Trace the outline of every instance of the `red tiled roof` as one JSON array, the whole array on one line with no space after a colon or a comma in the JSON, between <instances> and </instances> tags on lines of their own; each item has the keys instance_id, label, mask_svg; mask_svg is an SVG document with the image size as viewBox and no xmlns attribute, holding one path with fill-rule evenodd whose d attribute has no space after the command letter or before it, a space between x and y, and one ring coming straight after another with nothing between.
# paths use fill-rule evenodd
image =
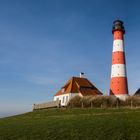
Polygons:
<instances>
[{"instance_id":1,"label":"red tiled roof","mask_svg":"<svg viewBox=\"0 0 140 140\"><path fill-rule=\"evenodd\" d=\"M55 96L62 95L68 93L80 93L84 96L89 95L102 95L101 91L98 90L87 78L73 77L72 77L55 95Z\"/></svg>"}]
</instances>

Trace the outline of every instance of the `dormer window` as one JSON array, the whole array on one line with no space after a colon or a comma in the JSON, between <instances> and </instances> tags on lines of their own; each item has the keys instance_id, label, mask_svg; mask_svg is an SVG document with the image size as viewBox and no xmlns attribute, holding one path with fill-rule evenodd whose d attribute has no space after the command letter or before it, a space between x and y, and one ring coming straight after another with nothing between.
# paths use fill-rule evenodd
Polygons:
<instances>
[{"instance_id":1,"label":"dormer window","mask_svg":"<svg viewBox=\"0 0 140 140\"><path fill-rule=\"evenodd\" d=\"M65 89L63 88L62 87L61 92L64 93Z\"/></svg>"}]
</instances>

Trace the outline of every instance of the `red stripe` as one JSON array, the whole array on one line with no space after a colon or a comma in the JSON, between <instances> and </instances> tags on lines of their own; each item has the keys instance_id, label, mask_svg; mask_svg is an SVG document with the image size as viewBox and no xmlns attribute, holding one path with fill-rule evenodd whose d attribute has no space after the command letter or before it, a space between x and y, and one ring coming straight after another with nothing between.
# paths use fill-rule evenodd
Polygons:
<instances>
[{"instance_id":1,"label":"red stripe","mask_svg":"<svg viewBox=\"0 0 140 140\"><path fill-rule=\"evenodd\" d=\"M111 77L110 88L110 93L111 95L124 94L128 94L128 90L127 79L126 77L113 77L112 79Z\"/></svg>"},{"instance_id":2,"label":"red stripe","mask_svg":"<svg viewBox=\"0 0 140 140\"><path fill-rule=\"evenodd\" d=\"M123 32L121 31L114 31L113 36L114 34L114 40L120 39L123 40Z\"/></svg>"},{"instance_id":3,"label":"red stripe","mask_svg":"<svg viewBox=\"0 0 140 140\"><path fill-rule=\"evenodd\" d=\"M113 52L112 55L112 64L125 64L125 53L120 51L116 51L118 52Z\"/></svg>"}]
</instances>

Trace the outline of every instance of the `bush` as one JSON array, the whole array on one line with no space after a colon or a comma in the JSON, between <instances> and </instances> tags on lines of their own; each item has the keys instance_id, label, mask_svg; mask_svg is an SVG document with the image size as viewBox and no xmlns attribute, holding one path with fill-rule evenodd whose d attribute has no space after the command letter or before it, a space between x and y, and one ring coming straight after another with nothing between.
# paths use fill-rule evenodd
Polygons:
<instances>
[{"instance_id":1,"label":"bush","mask_svg":"<svg viewBox=\"0 0 140 140\"><path fill-rule=\"evenodd\" d=\"M81 107L81 105L82 97L78 96L74 96L76 97L70 98L72 99L68 102L67 107Z\"/></svg>"},{"instance_id":2,"label":"bush","mask_svg":"<svg viewBox=\"0 0 140 140\"><path fill-rule=\"evenodd\" d=\"M117 98L114 96L105 96L98 95L94 96L86 96L82 97L78 96L73 97L69 102L67 106L70 107L94 107L98 108L103 107L103 108L110 107L116 107L117 102Z\"/></svg>"},{"instance_id":3,"label":"bush","mask_svg":"<svg viewBox=\"0 0 140 140\"><path fill-rule=\"evenodd\" d=\"M125 104L126 102L126 106L135 107L140 107L140 96L130 96L126 99Z\"/></svg>"},{"instance_id":4,"label":"bush","mask_svg":"<svg viewBox=\"0 0 140 140\"><path fill-rule=\"evenodd\" d=\"M126 101L119 100L119 99L114 96L110 95L112 96L105 96L98 95L94 96L83 96L85 97L76 96L71 99L68 104L67 107L71 107L73 108L77 107L84 108L82 107L89 108L87 107L96 108L106 108L121 107L140 107L140 96L129 96L126 100Z\"/></svg>"}]
</instances>

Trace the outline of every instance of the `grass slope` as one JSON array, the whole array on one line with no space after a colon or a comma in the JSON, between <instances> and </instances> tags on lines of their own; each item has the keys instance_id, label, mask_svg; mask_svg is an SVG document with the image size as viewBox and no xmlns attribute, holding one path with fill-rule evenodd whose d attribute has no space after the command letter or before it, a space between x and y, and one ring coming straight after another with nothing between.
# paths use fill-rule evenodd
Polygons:
<instances>
[{"instance_id":1,"label":"grass slope","mask_svg":"<svg viewBox=\"0 0 140 140\"><path fill-rule=\"evenodd\" d=\"M37 111L28 113L11 117L0 119L0 140L64 140L62 139L69 140L126 140L140 140L140 110L136 109L135 110L127 109L71 109L65 110L67 109L49 109L51 110Z\"/></svg>"}]
</instances>

